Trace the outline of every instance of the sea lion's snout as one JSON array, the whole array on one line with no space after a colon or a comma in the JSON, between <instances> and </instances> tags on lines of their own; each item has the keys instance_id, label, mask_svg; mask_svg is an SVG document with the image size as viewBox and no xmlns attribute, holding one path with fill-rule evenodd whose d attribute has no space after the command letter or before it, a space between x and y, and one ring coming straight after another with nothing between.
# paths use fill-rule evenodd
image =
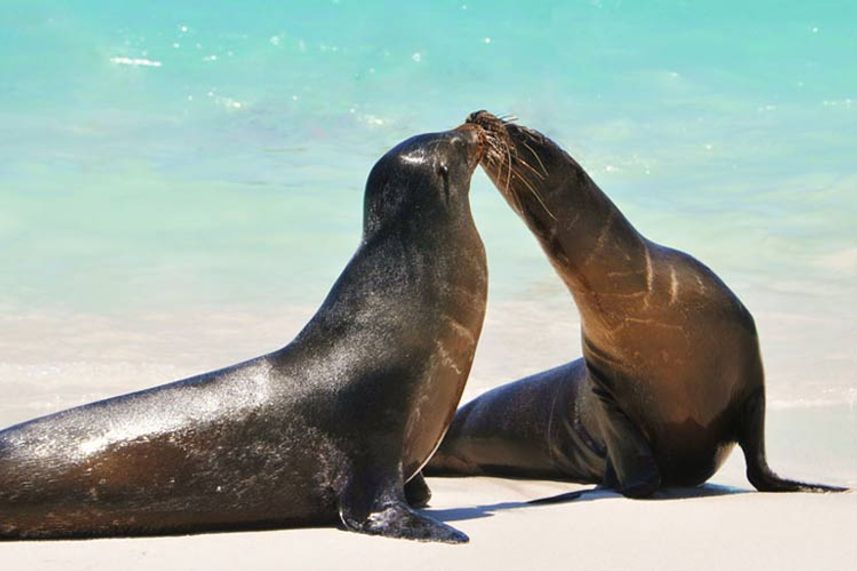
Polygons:
<instances>
[{"instance_id":1,"label":"sea lion's snout","mask_svg":"<svg viewBox=\"0 0 857 571\"><path fill-rule=\"evenodd\" d=\"M511 165L512 157L512 147L507 129L508 125L506 121L485 110L480 110L469 114L464 125L460 129L468 127L477 131L481 139L482 147L480 162L490 176L497 173L503 168L508 169Z\"/></svg>"},{"instance_id":2,"label":"sea lion's snout","mask_svg":"<svg viewBox=\"0 0 857 571\"><path fill-rule=\"evenodd\" d=\"M465 124L477 126L491 133L503 132L506 123L500 118L485 110L480 110L470 114L467 118Z\"/></svg>"},{"instance_id":3,"label":"sea lion's snout","mask_svg":"<svg viewBox=\"0 0 857 571\"><path fill-rule=\"evenodd\" d=\"M470 113L466 119L466 123L475 124L482 124L486 122L495 121L499 121L499 119L488 111L483 109Z\"/></svg>"},{"instance_id":4,"label":"sea lion's snout","mask_svg":"<svg viewBox=\"0 0 857 571\"><path fill-rule=\"evenodd\" d=\"M514 116L496 116L484 109L469 114L465 124L477 128L482 135L484 150L480 163L487 174L516 211L522 212L522 196L531 196L545 209L539 190L544 185L549 174L541 157L528 141L542 138L540 134L518 126L513 122L517 120Z\"/></svg>"},{"instance_id":5,"label":"sea lion's snout","mask_svg":"<svg viewBox=\"0 0 857 571\"><path fill-rule=\"evenodd\" d=\"M468 123L464 123L452 131L453 135L452 143L465 145L467 152L467 161L469 169L474 170L481 160L485 151L485 134L483 130L479 125Z\"/></svg>"}]
</instances>

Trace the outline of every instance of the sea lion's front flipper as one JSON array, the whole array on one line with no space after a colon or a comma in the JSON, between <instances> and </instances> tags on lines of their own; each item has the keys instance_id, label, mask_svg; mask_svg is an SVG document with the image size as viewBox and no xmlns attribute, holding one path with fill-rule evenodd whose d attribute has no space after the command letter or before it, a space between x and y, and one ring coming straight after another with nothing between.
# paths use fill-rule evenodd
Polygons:
<instances>
[{"instance_id":1,"label":"sea lion's front flipper","mask_svg":"<svg viewBox=\"0 0 857 571\"><path fill-rule=\"evenodd\" d=\"M410 480L405 484L404 489L406 499L408 504L413 508L422 508L427 506L431 497L431 491L426 482L422 473L423 472L419 472Z\"/></svg>"},{"instance_id":2,"label":"sea lion's front flipper","mask_svg":"<svg viewBox=\"0 0 857 571\"><path fill-rule=\"evenodd\" d=\"M789 480L780 477L771 470L767 464L764 444L765 398L763 388L759 388L748 400L744 408L738 440L745 456L748 479L757 490L765 492L834 492L847 491L849 488Z\"/></svg>"},{"instance_id":3,"label":"sea lion's front flipper","mask_svg":"<svg viewBox=\"0 0 857 571\"><path fill-rule=\"evenodd\" d=\"M452 527L416 512L404 502L396 502L390 504L379 506L377 510L373 511L361 519L353 519L347 515L347 511L342 511L342 519L348 529L362 533L389 537L411 539L421 541L432 541L450 543L465 543L470 540L465 534Z\"/></svg>"},{"instance_id":4,"label":"sea lion's front flipper","mask_svg":"<svg viewBox=\"0 0 857 571\"><path fill-rule=\"evenodd\" d=\"M607 450L608 460L603 483L606 487L615 489L627 497L640 498L651 496L661 485L661 477L650 446L647 440L640 430L622 410L609 392L597 387L593 389L598 398L599 412L598 419Z\"/></svg>"},{"instance_id":5,"label":"sea lion's front flipper","mask_svg":"<svg viewBox=\"0 0 857 571\"><path fill-rule=\"evenodd\" d=\"M404 487L399 480L398 485L379 487L384 478L378 478L376 473L374 477L352 478L340 500L340 518L347 529L358 532L389 537L450 543L465 543L470 540L465 534L448 525L421 514L410 507L406 501Z\"/></svg>"}]
</instances>

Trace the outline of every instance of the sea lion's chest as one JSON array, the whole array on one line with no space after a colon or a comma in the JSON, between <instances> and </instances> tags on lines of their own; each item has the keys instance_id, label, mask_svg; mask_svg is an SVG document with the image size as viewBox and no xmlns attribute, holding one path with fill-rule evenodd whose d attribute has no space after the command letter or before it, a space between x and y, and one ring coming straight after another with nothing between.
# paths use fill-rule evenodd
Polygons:
<instances>
[{"instance_id":1,"label":"sea lion's chest","mask_svg":"<svg viewBox=\"0 0 857 571\"><path fill-rule=\"evenodd\" d=\"M487 276L484 263L484 255L480 247L477 254L459 263L454 274L441 290L439 303L432 318L435 323L436 334L432 340L424 376L412 398L412 409L406 428L403 456L403 466L406 479L417 472L435 450L452 420L464 389L472 364L485 313L487 290Z\"/></svg>"}]
</instances>

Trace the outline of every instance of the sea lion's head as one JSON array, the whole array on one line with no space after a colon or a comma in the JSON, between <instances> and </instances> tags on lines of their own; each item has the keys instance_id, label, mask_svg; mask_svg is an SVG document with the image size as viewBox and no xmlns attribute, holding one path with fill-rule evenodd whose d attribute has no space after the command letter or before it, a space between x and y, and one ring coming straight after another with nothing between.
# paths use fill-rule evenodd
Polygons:
<instances>
[{"instance_id":1,"label":"sea lion's head","mask_svg":"<svg viewBox=\"0 0 857 571\"><path fill-rule=\"evenodd\" d=\"M477 127L481 130L485 148L481 161L481 165L491 180L514 210L523 216L525 207L534 206L550 215L542 199L542 189L555 181L549 180L558 174L547 166L555 163L553 155L563 152L539 132L514 123L514 118L506 117L498 117L484 110L469 114L465 124Z\"/></svg>"},{"instance_id":2,"label":"sea lion's head","mask_svg":"<svg viewBox=\"0 0 857 571\"><path fill-rule=\"evenodd\" d=\"M364 231L368 232L382 226L387 219L403 220L415 222L419 219L457 215L470 212L468 197L472 173L480 162L485 148L482 129L475 125L465 124L451 131L418 135L401 142L385 154L374 166L368 178L364 198Z\"/></svg>"}]
</instances>

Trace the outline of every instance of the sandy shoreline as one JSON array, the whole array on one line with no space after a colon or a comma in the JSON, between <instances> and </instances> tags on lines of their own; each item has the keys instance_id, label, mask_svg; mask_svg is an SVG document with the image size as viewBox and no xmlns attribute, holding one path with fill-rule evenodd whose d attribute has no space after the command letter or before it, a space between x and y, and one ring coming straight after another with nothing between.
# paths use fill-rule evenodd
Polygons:
<instances>
[{"instance_id":1,"label":"sandy shoreline","mask_svg":"<svg viewBox=\"0 0 857 571\"><path fill-rule=\"evenodd\" d=\"M559 505L529 506L525 501L568 491L576 486L559 482L531 482L487 478L429 479L435 495L428 512L469 534L472 542L461 547L362 536L335 529L304 529L155 538L0 543L0 559L8 568L71 571L122 567L122 571L198 569L340 569L355 562L376 569L549 569L825 569L851 569L857 559L857 491L844 494L761 494L752 491L744 476L742 456L737 449L709 486L696 490L672 490L663 494L670 498L636 502L611 494L587 494L580 500ZM276 348L296 333L315 308L301 307L282 312L274 321L251 315L201 314L194 317L150 315L142 320L60 316L56 318L20 315L1 318L0 388L6 396L0 410L2 426L96 399L148 387L227 364ZM857 409L837 393L838 406L789 406L806 399L781 399L787 406L772 406L768 414L768 449L771 465L783 476L857 487ZM564 306L535 311L531 304L495 303L491 307L465 400L503 382L560 363L578 343L576 315ZM788 396L774 375L768 394Z\"/></svg>"},{"instance_id":2,"label":"sandy shoreline","mask_svg":"<svg viewBox=\"0 0 857 571\"><path fill-rule=\"evenodd\" d=\"M447 479L429 479L436 496L428 512L471 535L468 545L439 545L364 536L330 528L211 534L183 537L0 543L0 558L7 568L72 571L121 567L123 571L189 569L221 570L248 569L342 569L355 563L373 569L568 569L800 569L847 570L857 561L857 494L764 494L713 484L699 489L670 490L657 500L631 501L611 493L591 493L572 503L530 507L525 501L566 491L575 487L559 482L528 482L487 478Z\"/></svg>"}]
</instances>

